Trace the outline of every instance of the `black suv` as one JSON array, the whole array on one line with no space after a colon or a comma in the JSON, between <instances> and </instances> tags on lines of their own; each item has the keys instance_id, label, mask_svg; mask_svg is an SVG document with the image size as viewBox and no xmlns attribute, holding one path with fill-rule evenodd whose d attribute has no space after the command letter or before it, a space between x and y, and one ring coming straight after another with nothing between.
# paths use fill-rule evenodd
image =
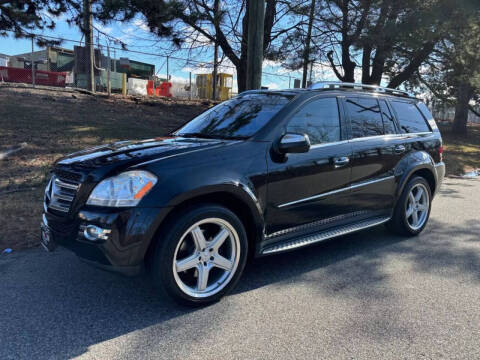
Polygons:
<instances>
[{"instance_id":1,"label":"black suv","mask_svg":"<svg viewBox=\"0 0 480 360\"><path fill-rule=\"evenodd\" d=\"M248 256L261 256L290 250L385 223L393 231L409 236L418 234L424 229L430 214L431 202L444 176L441 135L428 109L421 101L401 91L357 84L322 83L305 90L249 91L209 109L169 136L141 141L126 141L85 150L60 159L55 165L45 195L41 243L50 251L58 243L74 251L81 259L105 268L131 275L139 272L145 264L155 282L178 301L196 305L217 300L235 286L241 275Z\"/></svg>"}]
</instances>

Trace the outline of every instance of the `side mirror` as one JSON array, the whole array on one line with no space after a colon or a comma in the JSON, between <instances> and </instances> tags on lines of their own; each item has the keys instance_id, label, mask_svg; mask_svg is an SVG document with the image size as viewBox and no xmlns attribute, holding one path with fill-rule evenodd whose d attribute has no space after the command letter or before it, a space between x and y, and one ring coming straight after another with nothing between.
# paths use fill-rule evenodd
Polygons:
<instances>
[{"instance_id":1,"label":"side mirror","mask_svg":"<svg viewBox=\"0 0 480 360\"><path fill-rule=\"evenodd\" d=\"M310 141L308 135L304 134L291 133L287 133L281 138L279 143L278 148L281 153L304 153L309 151L310 147Z\"/></svg>"}]
</instances>

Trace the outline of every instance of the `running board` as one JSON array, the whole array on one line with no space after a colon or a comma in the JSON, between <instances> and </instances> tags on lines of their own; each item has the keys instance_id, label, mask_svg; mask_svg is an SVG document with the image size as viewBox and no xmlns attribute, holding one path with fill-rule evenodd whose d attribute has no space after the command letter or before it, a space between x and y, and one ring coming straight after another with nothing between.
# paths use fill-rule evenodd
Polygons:
<instances>
[{"instance_id":1,"label":"running board","mask_svg":"<svg viewBox=\"0 0 480 360\"><path fill-rule=\"evenodd\" d=\"M333 229L324 231L309 235L305 237L295 239L282 243L271 246L269 246L262 250L262 254L264 255L286 251L317 243L329 239L355 232L382 224L390 220L390 217L379 217L362 221L352 224L343 226Z\"/></svg>"}]
</instances>

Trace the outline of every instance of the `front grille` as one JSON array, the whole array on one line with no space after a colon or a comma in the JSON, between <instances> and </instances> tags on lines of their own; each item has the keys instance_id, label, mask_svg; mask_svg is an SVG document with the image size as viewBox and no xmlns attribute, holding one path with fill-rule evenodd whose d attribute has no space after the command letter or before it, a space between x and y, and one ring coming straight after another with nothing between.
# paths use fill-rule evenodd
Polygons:
<instances>
[{"instance_id":1,"label":"front grille","mask_svg":"<svg viewBox=\"0 0 480 360\"><path fill-rule=\"evenodd\" d=\"M45 194L45 203L48 209L65 214L69 212L78 190L80 183L81 175L79 179L75 174L56 170L47 187ZM70 174L70 176L66 176L66 174Z\"/></svg>"},{"instance_id":2,"label":"front grille","mask_svg":"<svg viewBox=\"0 0 480 360\"><path fill-rule=\"evenodd\" d=\"M65 181L67 181L71 182L75 184L79 184L81 182L82 176L81 174L68 171L60 169L55 169L54 172L57 177Z\"/></svg>"}]
</instances>

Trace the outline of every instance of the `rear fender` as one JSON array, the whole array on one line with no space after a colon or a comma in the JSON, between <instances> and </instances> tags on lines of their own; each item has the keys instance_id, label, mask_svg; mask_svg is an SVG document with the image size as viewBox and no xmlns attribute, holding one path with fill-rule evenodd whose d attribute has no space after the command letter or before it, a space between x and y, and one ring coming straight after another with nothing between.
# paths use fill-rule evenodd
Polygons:
<instances>
[{"instance_id":1,"label":"rear fender","mask_svg":"<svg viewBox=\"0 0 480 360\"><path fill-rule=\"evenodd\" d=\"M397 182L397 186L395 194L395 198L398 199L401 195L406 185L413 175L420 170L427 171L431 174L436 185L437 181L438 181L437 176L435 169L435 163L433 159L427 152L421 151L416 151L418 152L411 153L404 157L398 164L395 170L395 177ZM432 188L435 189L435 186Z\"/></svg>"}]
</instances>

